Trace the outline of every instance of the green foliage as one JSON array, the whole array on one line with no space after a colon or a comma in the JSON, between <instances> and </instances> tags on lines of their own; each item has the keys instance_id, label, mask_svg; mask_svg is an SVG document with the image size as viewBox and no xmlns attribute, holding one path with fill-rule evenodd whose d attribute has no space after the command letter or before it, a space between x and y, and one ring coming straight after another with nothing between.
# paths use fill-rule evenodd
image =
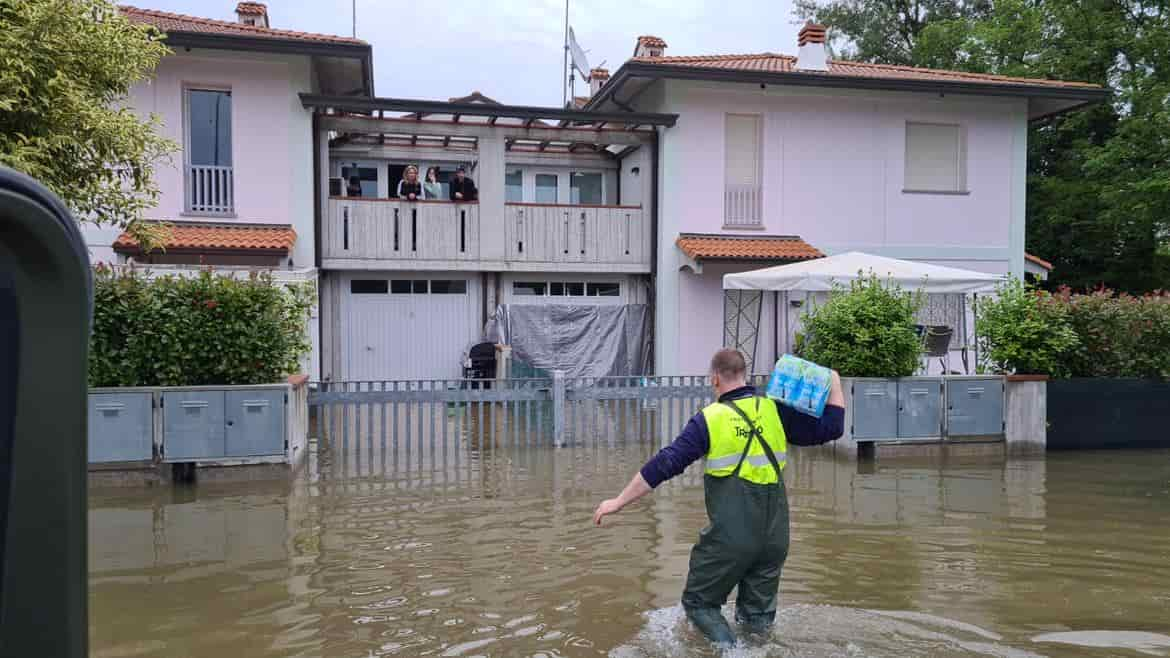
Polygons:
<instances>
[{"instance_id":1,"label":"green foliage","mask_svg":"<svg viewBox=\"0 0 1170 658\"><path fill-rule=\"evenodd\" d=\"M1012 279L1000 286L995 297L979 299L976 308L976 332L980 349L981 366L988 367L996 372L1014 374L1044 374L1060 377L1069 375L1068 356L1079 346L1079 340L1069 321L1067 305L1047 292L1027 289L1019 280Z\"/></svg>"},{"instance_id":2,"label":"green foliage","mask_svg":"<svg viewBox=\"0 0 1170 658\"><path fill-rule=\"evenodd\" d=\"M985 14L990 8L991 0L921 0L913 2L890 2L886 0L796 0L795 13L801 18L823 24L830 28L829 35L834 51L843 58L898 65L912 65L917 61L916 53L921 32L929 25L939 21Z\"/></svg>"},{"instance_id":3,"label":"green foliage","mask_svg":"<svg viewBox=\"0 0 1170 658\"><path fill-rule=\"evenodd\" d=\"M1163 294L1135 297L1103 289L1087 294L1075 295L1063 288L1056 296L1066 305L1070 325L1079 337L1080 347L1069 355L1067 361L1071 377L1136 377L1162 379L1170 378L1170 296Z\"/></svg>"},{"instance_id":4,"label":"green foliage","mask_svg":"<svg viewBox=\"0 0 1170 658\"><path fill-rule=\"evenodd\" d=\"M852 281L849 290L836 289L825 305L808 310L803 317L805 336L799 351L801 357L836 370L844 377L896 377L913 375L919 365L923 346L915 331L915 314L922 303L921 294L904 292L900 288L888 286L872 274Z\"/></svg>"},{"instance_id":5,"label":"green foliage","mask_svg":"<svg viewBox=\"0 0 1170 658\"><path fill-rule=\"evenodd\" d=\"M144 229L139 220L143 210L153 205L159 193L153 181L154 163L177 148L157 134L158 120L153 116L144 121L123 105L132 84L149 78L161 58L167 51L157 30L128 21L109 0L0 0L0 163L35 177L56 193L80 219L125 227L148 242L159 237Z\"/></svg>"},{"instance_id":6,"label":"green foliage","mask_svg":"<svg viewBox=\"0 0 1170 658\"><path fill-rule=\"evenodd\" d=\"M201 385L232 385L273 383L297 371L299 358L309 350L305 323L314 300L312 284L281 285L274 282L269 274L253 273L245 280L203 272L195 277L162 277L151 279L134 270L115 271L103 266L95 269L94 316L89 365L90 386Z\"/></svg>"},{"instance_id":7,"label":"green foliage","mask_svg":"<svg viewBox=\"0 0 1170 658\"><path fill-rule=\"evenodd\" d=\"M1032 123L1028 139L1027 242L1029 250L1054 263L1051 286L1068 285L1085 291L1102 285L1135 294L1170 287L1170 250L1170 139L1170 104L1170 3L1096 0L997 0L977 3L958 0L907 3L872 0L798 0L797 14L829 23L846 56L871 61L1101 84L1113 92L1110 101L1084 110Z\"/></svg>"}]
</instances>

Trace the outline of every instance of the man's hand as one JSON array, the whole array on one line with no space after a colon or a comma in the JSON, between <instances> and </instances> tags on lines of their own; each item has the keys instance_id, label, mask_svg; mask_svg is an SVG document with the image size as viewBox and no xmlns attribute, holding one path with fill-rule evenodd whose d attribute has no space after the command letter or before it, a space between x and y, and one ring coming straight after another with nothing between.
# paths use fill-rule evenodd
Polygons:
<instances>
[{"instance_id":1,"label":"man's hand","mask_svg":"<svg viewBox=\"0 0 1170 658\"><path fill-rule=\"evenodd\" d=\"M463 199L463 194L460 192L456 192L455 194L455 198L460 200Z\"/></svg>"},{"instance_id":2,"label":"man's hand","mask_svg":"<svg viewBox=\"0 0 1170 658\"><path fill-rule=\"evenodd\" d=\"M600 526L604 517L618 512L622 509L622 505L619 499L615 498L602 501L597 508L593 516L593 521L595 525Z\"/></svg>"},{"instance_id":3,"label":"man's hand","mask_svg":"<svg viewBox=\"0 0 1170 658\"><path fill-rule=\"evenodd\" d=\"M832 377L830 394L827 400L826 404L845 408L845 398L842 385L839 374L836 370L831 370Z\"/></svg>"}]
</instances>

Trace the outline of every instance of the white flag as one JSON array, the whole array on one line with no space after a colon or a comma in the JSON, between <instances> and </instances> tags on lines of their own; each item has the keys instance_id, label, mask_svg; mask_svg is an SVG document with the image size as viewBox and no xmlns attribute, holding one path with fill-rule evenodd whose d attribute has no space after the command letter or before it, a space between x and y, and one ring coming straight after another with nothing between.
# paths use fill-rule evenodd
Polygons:
<instances>
[{"instance_id":1,"label":"white flag","mask_svg":"<svg viewBox=\"0 0 1170 658\"><path fill-rule=\"evenodd\" d=\"M585 53L577 42L573 29L570 26L569 33L569 48L573 66L580 72L583 78L588 79L590 70Z\"/></svg>"}]
</instances>

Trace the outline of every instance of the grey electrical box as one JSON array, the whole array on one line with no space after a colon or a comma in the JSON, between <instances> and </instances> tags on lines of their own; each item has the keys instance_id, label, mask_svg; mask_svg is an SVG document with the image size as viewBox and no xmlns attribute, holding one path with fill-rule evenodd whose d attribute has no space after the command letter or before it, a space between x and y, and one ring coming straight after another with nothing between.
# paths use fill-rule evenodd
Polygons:
<instances>
[{"instance_id":1,"label":"grey electrical box","mask_svg":"<svg viewBox=\"0 0 1170 658\"><path fill-rule=\"evenodd\" d=\"M856 440L879 439L895 439L898 435L898 386L896 380L884 379L855 379L852 386L852 404L853 412L852 435Z\"/></svg>"},{"instance_id":2,"label":"grey electrical box","mask_svg":"<svg viewBox=\"0 0 1170 658\"><path fill-rule=\"evenodd\" d=\"M163 461L176 462L221 459L226 455L225 394L223 390L198 390L194 391L166 391L161 394L163 418Z\"/></svg>"},{"instance_id":3,"label":"grey electrical box","mask_svg":"<svg viewBox=\"0 0 1170 658\"><path fill-rule=\"evenodd\" d=\"M943 432L943 423L942 406L943 388L941 378L909 378L898 381L898 431L897 435L899 439L939 439Z\"/></svg>"},{"instance_id":4,"label":"grey electrical box","mask_svg":"<svg viewBox=\"0 0 1170 658\"><path fill-rule=\"evenodd\" d=\"M88 463L147 461L153 459L153 396L149 391L128 393L95 393L88 396Z\"/></svg>"},{"instance_id":5,"label":"grey electrical box","mask_svg":"<svg viewBox=\"0 0 1170 658\"><path fill-rule=\"evenodd\" d=\"M988 378L948 378L946 388L947 416L947 434L952 437L975 436L996 436L1004 434L1004 379L996 377Z\"/></svg>"},{"instance_id":6,"label":"grey electrical box","mask_svg":"<svg viewBox=\"0 0 1170 658\"><path fill-rule=\"evenodd\" d=\"M242 390L226 392L226 456L233 457L284 455L285 419L285 392L281 390Z\"/></svg>"}]
</instances>

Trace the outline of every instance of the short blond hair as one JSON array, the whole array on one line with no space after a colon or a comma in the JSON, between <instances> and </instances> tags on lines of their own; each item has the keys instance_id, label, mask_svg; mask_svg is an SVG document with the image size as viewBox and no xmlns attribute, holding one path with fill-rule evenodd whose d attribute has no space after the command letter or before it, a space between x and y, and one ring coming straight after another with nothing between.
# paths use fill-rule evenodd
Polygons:
<instances>
[{"instance_id":1,"label":"short blond hair","mask_svg":"<svg viewBox=\"0 0 1170 658\"><path fill-rule=\"evenodd\" d=\"M711 375L718 375L721 379L734 380L746 378L746 361L742 353L735 349L725 348L716 352L711 360L710 371Z\"/></svg>"}]
</instances>

